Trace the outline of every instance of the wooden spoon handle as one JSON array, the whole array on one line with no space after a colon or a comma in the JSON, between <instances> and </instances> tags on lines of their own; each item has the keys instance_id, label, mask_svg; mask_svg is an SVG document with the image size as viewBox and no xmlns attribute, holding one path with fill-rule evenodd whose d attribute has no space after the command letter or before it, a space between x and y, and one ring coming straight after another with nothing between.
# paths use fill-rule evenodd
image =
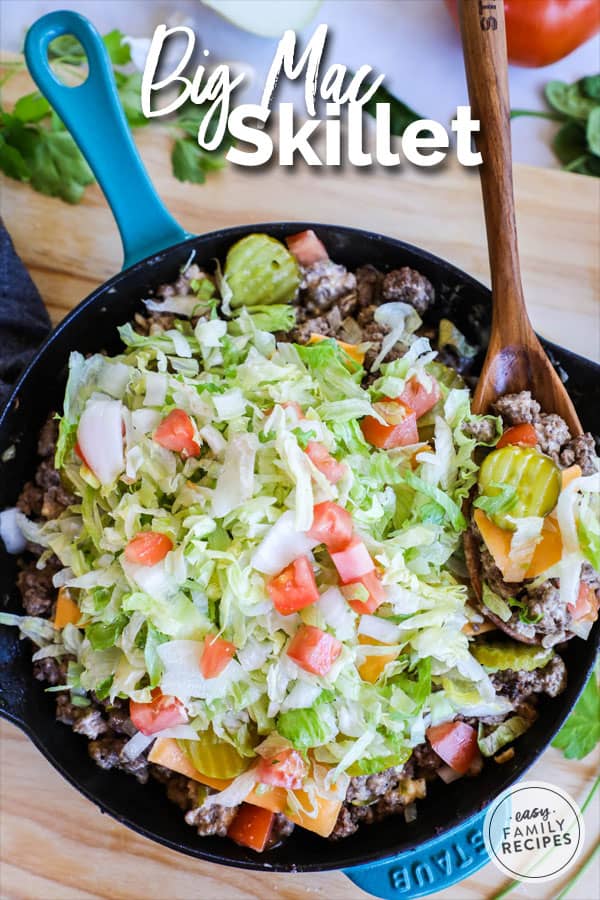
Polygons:
<instances>
[{"instance_id":1,"label":"wooden spoon handle","mask_svg":"<svg viewBox=\"0 0 600 900\"><path fill-rule=\"evenodd\" d=\"M504 8L504 0L458 0L465 67L473 117L479 120L481 130L476 142L483 158L480 174L486 223L488 249L494 298L493 329L503 345L527 343L524 338L532 332L525 306L521 282L515 218L511 155L510 114Z\"/></svg>"}]
</instances>

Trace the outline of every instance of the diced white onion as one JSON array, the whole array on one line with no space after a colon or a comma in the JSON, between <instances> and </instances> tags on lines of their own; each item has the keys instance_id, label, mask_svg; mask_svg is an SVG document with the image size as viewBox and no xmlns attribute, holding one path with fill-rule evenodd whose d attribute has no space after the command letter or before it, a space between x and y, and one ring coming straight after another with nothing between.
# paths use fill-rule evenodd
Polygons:
<instances>
[{"instance_id":1,"label":"diced white onion","mask_svg":"<svg viewBox=\"0 0 600 900\"><path fill-rule=\"evenodd\" d=\"M216 517L223 517L252 497L254 490L254 467L258 441L256 435L249 433L242 433L234 436L228 444L225 452L223 464L213 493L212 504L212 514Z\"/></svg>"},{"instance_id":2,"label":"diced white onion","mask_svg":"<svg viewBox=\"0 0 600 900\"><path fill-rule=\"evenodd\" d=\"M122 567L129 580L138 586L143 592L156 599L164 599L178 589L175 580L167 573L166 564L164 559L152 566L147 566L130 562L124 556L120 558Z\"/></svg>"},{"instance_id":3,"label":"diced white onion","mask_svg":"<svg viewBox=\"0 0 600 900\"><path fill-rule=\"evenodd\" d=\"M274 575L280 572L288 565L300 556L307 555L318 545L319 541L309 538L306 532L297 531L295 525L295 514L291 509L283 513L266 534L253 555L251 562L252 567L263 574Z\"/></svg>"},{"instance_id":4,"label":"diced white onion","mask_svg":"<svg viewBox=\"0 0 600 900\"><path fill-rule=\"evenodd\" d=\"M199 431L199 435L205 442L216 456L220 455L226 449L227 443L220 432L213 426L209 424L205 424Z\"/></svg>"},{"instance_id":5,"label":"diced white onion","mask_svg":"<svg viewBox=\"0 0 600 900\"><path fill-rule=\"evenodd\" d=\"M327 589L320 597L315 606L320 612L326 625L333 630L337 639L344 640L352 638L355 632L355 622L356 616L338 588L334 586Z\"/></svg>"},{"instance_id":6,"label":"diced white onion","mask_svg":"<svg viewBox=\"0 0 600 900\"><path fill-rule=\"evenodd\" d=\"M217 414L217 420L222 421L228 421L243 415L246 405L246 401L240 389L237 388L222 394L212 394L211 398Z\"/></svg>"},{"instance_id":7,"label":"diced white onion","mask_svg":"<svg viewBox=\"0 0 600 900\"><path fill-rule=\"evenodd\" d=\"M79 421L77 437L81 451L88 465L100 482L104 485L111 484L121 473L125 467L123 441L123 406L119 400L94 398L89 400Z\"/></svg>"},{"instance_id":8,"label":"diced white onion","mask_svg":"<svg viewBox=\"0 0 600 900\"><path fill-rule=\"evenodd\" d=\"M319 684L301 680L298 680L281 705L281 711L283 712L294 709L307 708L311 707L321 693L322 689Z\"/></svg>"},{"instance_id":9,"label":"diced white onion","mask_svg":"<svg viewBox=\"0 0 600 900\"><path fill-rule=\"evenodd\" d=\"M251 791L258 780L257 767L254 766L234 779L232 783L222 791L208 796L204 802L203 807L209 807L215 805L226 807L232 807L237 806L243 802Z\"/></svg>"},{"instance_id":10,"label":"diced white onion","mask_svg":"<svg viewBox=\"0 0 600 900\"><path fill-rule=\"evenodd\" d=\"M358 633L362 634L386 644L394 644L398 642L401 632L397 625L380 617L369 615L362 615L359 620Z\"/></svg>"},{"instance_id":11,"label":"diced white onion","mask_svg":"<svg viewBox=\"0 0 600 900\"><path fill-rule=\"evenodd\" d=\"M18 524L18 510L15 508L9 508L0 512L0 537L4 543L6 550L9 554L19 554L25 549L26 543L25 537Z\"/></svg>"},{"instance_id":12,"label":"diced white onion","mask_svg":"<svg viewBox=\"0 0 600 900\"><path fill-rule=\"evenodd\" d=\"M236 660L231 660L220 674L213 678L204 678L200 669L203 646L202 642L187 640L174 640L162 644L156 649L163 664L163 673L160 686L163 693L177 697L185 702L191 698L211 700L224 697L231 684L243 677L243 670Z\"/></svg>"},{"instance_id":13,"label":"diced white onion","mask_svg":"<svg viewBox=\"0 0 600 900\"><path fill-rule=\"evenodd\" d=\"M146 735L138 731L127 742L123 747L121 751L122 756L129 760L133 760L139 757L150 744L156 739L157 735Z\"/></svg>"}]
</instances>

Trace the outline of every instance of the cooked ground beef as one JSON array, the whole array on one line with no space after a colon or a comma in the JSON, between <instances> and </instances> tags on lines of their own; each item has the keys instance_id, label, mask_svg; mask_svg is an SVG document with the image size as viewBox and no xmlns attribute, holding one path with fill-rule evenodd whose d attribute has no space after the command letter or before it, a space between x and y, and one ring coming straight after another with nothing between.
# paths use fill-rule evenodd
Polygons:
<instances>
[{"instance_id":1,"label":"cooked ground beef","mask_svg":"<svg viewBox=\"0 0 600 900\"><path fill-rule=\"evenodd\" d=\"M224 807L216 804L211 806L198 806L189 810L185 815L185 820L188 825L195 827L200 836L217 835L224 838L227 834L227 831L238 811L238 807Z\"/></svg>"},{"instance_id":2,"label":"cooked ground beef","mask_svg":"<svg viewBox=\"0 0 600 900\"><path fill-rule=\"evenodd\" d=\"M511 700L515 706L522 703L536 693L545 693L551 697L556 697L566 688L567 674L565 665L560 656L555 655L544 668L531 671L515 671L508 669L494 673L491 677L492 682L497 692Z\"/></svg>"},{"instance_id":3,"label":"cooked ground beef","mask_svg":"<svg viewBox=\"0 0 600 900\"><path fill-rule=\"evenodd\" d=\"M502 417L505 426L511 426L523 423L533 424L537 435L539 450L551 457L560 467L567 467L574 464L579 464L584 475L594 474L600 466L593 436L589 433L572 437L565 421L559 415L542 413L538 402L532 398L530 390L505 395L497 400L493 407L494 412Z\"/></svg>"},{"instance_id":4,"label":"cooked ground beef","mask_svg":"<svg viewBox=\"0 0 600 900\"><path fill-rule=\"evenodd\" d=\"M572 438L566 442L560 453L560 464L564 467L568 467L574 464L578 464L581 467L583 475L591 475L598 471L599 465L599 460L596 451L595 441L591 434L586 433Z\"/></svg>"},{"instance_id":5,"label":"cooked ground beef","mask_svg":"<svg viewBox=\"0 0 600 900\"><path fill-rule=\"evenodd\" d=\"M356 277L343 266L335 263L330 260L321 260L304 269L300 288L299 301L300 306L305 310L307 316L318 315L331 309L334 304L339 304L342 317L351 314L356 304Z\"/></svg>"},{"instance_id":6,"label":"cooked ground beef","mask_svg":"<svg viewBox=\"0 0 600 900\"><path fill-rule=\"evenodd\" d=\"M426 794L426 784L424 779L394 778L387 782L387 786L381 793L363 801L345 802L341 809L335 826L329 838L335 840L344 838L355 832L361 824L372 824L390 816L399 814L411 803L418 799L422 799Z\"/></svg>"},{"instance_id":7,"label":"cooked ground beef","mask_svg":"<svg viewBox=\"0 0 600 900\"><path fill-rule=\"evenodd\" d=\"M490 444L496 438L496 428L493 422L486 418L476 421L466 423L462 426L462 430L467 437L474 439L482 443Z\"/></svg>"},{"instance_id":8,"label":"cooked ground beef","mask_svg":"<svg viewBox=\"0 0 600 900\"><path fill-rule=\"evenodd\" d=\"M274 817L270 835L267 842L267 849L272 849L279 845L290 836L294 829L294 823L289 820L283 813L277 813Z\"/></svg>"},{"instance_id":9,"label":"cooked ground beef","mask_svg":"<svg viewBox=\"0 0 600 900\"><path fill-rule=\"evenodd\" d=\"M373 265L366 265L356 270L356 289L358 306L359 310L368 307L376 307L381 301L381 295L383 276Z\"/></svg>"},{"instance_id":10,"label":"cooked ground beef","mask_svg":"<svg viewBox=\"0 0 600 900\"><path fill-rule=\"evenodd\" d=\"M65 658L59 659L52 657L46 657L33 663L33 674L36 680L47 682L51 686L56 686L65 684L67 669L67 661Z\"/></svg>"},{"instance_id":11,"label":"cooked ground beef","mask_svg":"<svg viewBox=\"0 0 600 900\"><path fill-rule=\"evenodd\" d=\"M57 592L52 583L53 576L61 567L55 558L51 558L43 569L36 569L36 559L27 563L17 576L17 586L21 594L23 605L29 616L42 616L49 615L55 602Z\"/></svg>"},{"instance_id":12,"label":"cooked ground beef","mask_svg":"<svg viewBox=\"0 0 600 900\"><path fill-rule=\"evenodd\" d=\"M497 399L493 407L493 412L502 417L503 421L506 426L511 426L522 423L529 423L533 424L539 417L541 408L539 403L533 398L530 391L523 391L518 393L507 394Z\"/></svg>"},{"instance_id":13,"label":"cooked ground beef","mask_svg":"<svg viewBox=\"0 0 600 900\"><path fill-rule=\"evenodd\" d=\"M389 272L383 277L382 292L382 302L402 301L413 306L420 316L424 315L434 302L435 296L433 286L427 278L417 271L408 267L403 268Z\"/></svg>"},{"instance_id":14,"label":"cooked ground beef","mask_svg":"<svg viewBox=\"0 0 600 900\"><path fill-rule=\"evenodd\" d=\"M131 774L142 784L147 783L149 775L149 764L143 755L133 760L129 760L121 754L127 739L108 735L97 740L91 741L88 747L89 754L99 767L105 770L109 770L115 768Z\"/></svg>"}]
</instances>

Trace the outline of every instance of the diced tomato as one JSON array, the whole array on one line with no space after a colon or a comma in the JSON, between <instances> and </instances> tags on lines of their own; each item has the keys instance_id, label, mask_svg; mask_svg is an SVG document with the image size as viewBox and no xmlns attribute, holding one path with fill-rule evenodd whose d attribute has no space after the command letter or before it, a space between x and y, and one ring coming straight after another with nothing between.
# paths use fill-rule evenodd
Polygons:
<instances>
[{"instance_id":1,"label":"diced tomato","mask_svg":"<svg viewBox=\"0 0 600 900\"><path fill-rule=\"evenodd\" d=\"M462 721L454 721L445 723L428 728L426 734L433 749L450 767L461 774L465 774L469 769L479 754L477 742L477 733L474 728Z\"/></svg>"},{"instance_id":2,"label":"diced tomato","mask_svg":"<svg viewBox=\"0 0 600 900\"><path fill-rule=\"evenodd\" d=\"M415 412L417 419L433 408L441 396L441 391L438 383L436 379L430 376L432 384L429 390L414 376L406 383L402 392L397 399Z\"/></svg>"},{"instance_id":3,"label":"diced tomato","mask_svg":"<svg viewBox=\"0 0 600 900\"><path fill-rule=\"evenodd\" d=\"M169 450L180 453L182 458L197 457L200 452L200 446L195 439L195 430L192 420L184 410L174 409L163 419L154 432L153 439L159 444Z\"/></svg>"},{"instance_id":4,"label":"diced tomato","mask_svg":"<svg viewBox=\"0 0 600 900\"><path fill-rule=\"evenodd\" d=\"M352 539L353 525L351 516L343 507L331 501L324 501L314 506L313 515L313 522L307 534L310 538L324 544L330 552L338 552L346 548Z\"/></svg>"},{"instance_id":5,"label":"diced tomato","mask_svg":"<svg viewBox=\"0 0 600 900\"><path fill-rule=\"evenodd\" d=\"M295 749L289 748L281 750L271 757L261 759L257 768L258 778L261 783L284 788L288 790L295 790L301 788L303 780L307 772L307 767L301 755Z\"/></svg>"},{"instance_id":6,"label":"diced tomato","mask_svg":"<svg viewBox=\"0 0 600 900\"><path fill-rule=\"evenodd\" d=\"M310 562L307 557L301 556L296 559L281 572L267 583L267 590L277 611L283 615L289 615L317 601L319 596L315 578Z\"/></svg>"},{"instance_id":7,"label":"diced tomato","mask_svg":"<svg viewBox=\"0 0 600 900\"><path fill-rule=\"evenodd\" d=\"M145 531L137 534L127 545L124 552L125 557L129 562L147 566L152 566L161 561L173 548L173 543L169 537L163 533L151 531Z\"/></svg>"},{"instance_id":8,"label":"diced tomato","mask_svg":"<svg viewBox=\"0 0 600 900\"><path fill-rule=\"evenodd\" d=\"M286 243L290 251L302 266L309 266L316 262L329 259L326 248L316 235L313 230L305 230L305 231L286 237Z\"/></svg>"},{"instance_id":9,"label":"diced tomato","mask_svg":"<svg viewBox=\"0 0 600 900\"><path fill-rule=\"evenodd\" d=\"M338 552L330 552L332 560L338 572L341 582L344 584L357 581L374 570L374 563L364 543L359 537L355 536L345 548Z\"/></svg>"},{"instance_id":10,"label":"diced tomato","mask_svg":"<svg viewBox=\"0 0 600 900\"><path fill-rule=\"evenodd\" d=\"M228 829L227 836L237 844L261 852L265 849L273 825L274 813L269 810L243 802L240 808Z\"/></svg>"},{"instance_id":11,"label":"diced tomato","mask_svg":"<svg viewBox=\"0 0 600 900\"><path fill-rule=\"evenodd\" d=\"M236 651L236 645L223 639L212 635L207 635L204 640L204 646L202 656L200 660L200 669L204 678L208 679L216 677L225 669L233 657Z\"/></svg>"},{"instance_id":12,"label":"diced tomato","mask_svg":"<svg viewBox=\"0 0 600 900\"><path fill-rule=\"evenodd\" d=\"M573 620L590 619L594 622L597 617L598 613L598 603L596 599L595 591L590 585L581 580L576 605L568 604L568 609L572 616Z\"/></svg>"},{"instance_id":13,"label":"diced tomato","mask_svg":"<svg viewBox=\"0 0 600 900\"><path fill-rule=\"evenodd\" d=\"M510 427L504 431L496 445L497 449L510 445L520 445L533 447L537 445L538 441L537 435L534 426L528 423L523 423L518 425Z\"/></svg>"},{"instance_id":14,"label":"diced tomato","mask_svg":"<svg viewBox=\"0 0 600 900\"><path fill-rule=\"evenodd\" d=\"M299 419L304 419L306 418L300 405L300 404L295 401L285 401L278 404L276 404L280 406L285 409L293 409ZM269 416L273 411L274 407L270 407L269 409L265 410L264 415Z\"/></svg>"},{"instance_id":15,"label":"diced tomato","mask_svg":"<svg viewBox=\"0 0 600 900\"><path fill-rule=\"evenodd\" d=\"M140 703L130 700L130 717L133 724L139 731L148 736L168 728L187 723L188 719L184 705L175 697L162 694L159 689L155 689L152 694L153 698L150 703Z\"/></svg>"},{"instance_id":16,"label":"diced tomato","mask_svg":"<svg viewBox=\"0 0 600 900\"><path fill-rule=\"evenodd\" d=\"M315 466L332 484L336 484L346 473L346 468L345 464L339 462L332 457L327 450L321 443L314 441L309 441L306 448L306 452L312 462Z\"/></svg>"},{"instance_id":17,"label":"diced tomato","mask_svg":"<svg viewBox=\"0 0 600 900\"><path fill-rule=\"evenodd\" d=\"M387 424L383 424L374 417L368 416L361 421L361 428L367 441L380 449L387 449L414 444L418 442L417 416L414 410L399 400L385 400L374 404L374 408L384 419Z\"/></svg>"},{"instance_id":18,"label":"diced tomato","mask_svg":"<svg viewBox=\"0 0 600 900\"><path fill-rule=\"evenodd\" d=\"M301 668L313 674L322 676L327 674L342 651L342 643L329 634L314 626L302 625L296 633L288 646L287 653Z\"/></svg>"},{"instance_id":19,"label":"diced tomato","mask_svg":"<svg viewBox=\"0 0 600 900\"><path fill-rule=\"evenodd\" d=\"M385 601L385 589L377 573L374 569L355 581L343 585L342 592L352 609L359 614L371 614ZM368 593L368 597L364 600L364 595L365 589Z\"/></svg>"}]
</instances>

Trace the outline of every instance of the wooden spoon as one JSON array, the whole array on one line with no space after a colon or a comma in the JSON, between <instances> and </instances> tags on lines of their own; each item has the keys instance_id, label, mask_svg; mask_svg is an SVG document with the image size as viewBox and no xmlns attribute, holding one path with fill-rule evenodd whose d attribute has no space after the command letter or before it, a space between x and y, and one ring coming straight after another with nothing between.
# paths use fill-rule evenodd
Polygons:
<instances>
[{"instance_id":1,"label":"wooden spoon","mask_svg":"<svg viewBox=\"0 0 600 900\"><path fill-rule=\"evenodd\" d=\"M512 173L510 118L504 9L504 0L458 0L464 59L473 118L481 121L481 131L476 142L483 159L480 172L491 276L493 308L491 333L487 353L472 404L475 413L486 414L498 396L529 389L545 413L556 413L565 420L573 436L583 433L582 428L572 402L563 384L533 331L526 309L521 280L516 228ZM474 591L480 600L482 591L478 540L470 530L465 535L465 556ZM525 639L486 610L486 616L521 641Z\"/></svg>"}]
</instances>

